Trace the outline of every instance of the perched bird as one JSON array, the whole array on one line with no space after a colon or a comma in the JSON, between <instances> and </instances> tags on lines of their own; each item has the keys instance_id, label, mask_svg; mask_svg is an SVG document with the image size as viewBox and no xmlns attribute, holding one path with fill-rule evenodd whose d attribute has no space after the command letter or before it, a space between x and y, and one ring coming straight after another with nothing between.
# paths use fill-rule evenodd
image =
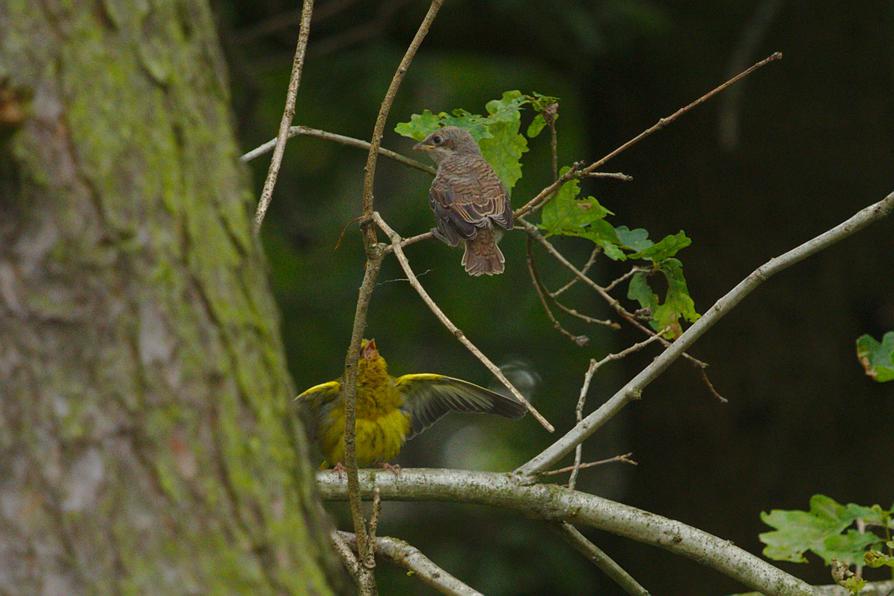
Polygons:
<instances>
[{"instance_id":1,"label":"perched bird","mask_svg":"<svg viewBox=\"0 0 894 596\"><path fill-rule=\"evenodd\" d=\"M357 372L356 417L356 458L359 466L386 462L397 455L405 442L419 433L450 411L491 413L510 418L519 418L525 414L526 407L514 398L502 395L468 382L434 373L408 374L396 378L389 375L386 361L378 352L375 340L363 340ZM336 380L310 387L295 398L310 407L311 431L325 459L320 468L324 468L343 463L345 419L341 380Z\"/></svg>"},{"instance_id":2,"label":"perched bird","mask_svg":"<svg viewBox=\"0 0 894 596\"><path fill-rule=\"evenodd\" d=\"M462 263L467 273L473 276L501 274L504 270L505 259L497 244L502 234L501 228L509 231L513 224L513 214L508 194L498 176L483 157L476 142L467 130L453 126L446 126L432 133L421 142L414 146L414 150L427 151L437 165L437 172L430 188L429 199L438 225L432 230L435 236L450 246L457 246L461 240L466 245Z\"/></svg>"}]
</instances>

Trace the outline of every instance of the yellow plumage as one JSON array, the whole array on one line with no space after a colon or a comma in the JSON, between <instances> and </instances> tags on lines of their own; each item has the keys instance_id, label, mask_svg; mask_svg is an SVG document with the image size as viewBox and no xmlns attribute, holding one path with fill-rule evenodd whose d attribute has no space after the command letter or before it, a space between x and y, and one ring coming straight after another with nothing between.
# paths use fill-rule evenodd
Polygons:
<instances>
[{"instance_id":1,"label":"yellow plumage","mask_svg":"<svg viewBox=\"0 0 894 596\"><path fill-rule=\"evenodd\" d=\"M389 461L399 453L405 441L419 433L449 411L484 412L514 418L524 416L525 406L512 398L501 395L466 381L432 373L410 374L394 378L389 375L385 359L379 354L374 340L363 340L357 372L356 419L356 457L359 466ZM341 381L337 380L310 387L295 399L311 408L312 433L325 459L321 467L327 467L344 461L344 403L341 391Z\"/></svg>"}]
</instances>

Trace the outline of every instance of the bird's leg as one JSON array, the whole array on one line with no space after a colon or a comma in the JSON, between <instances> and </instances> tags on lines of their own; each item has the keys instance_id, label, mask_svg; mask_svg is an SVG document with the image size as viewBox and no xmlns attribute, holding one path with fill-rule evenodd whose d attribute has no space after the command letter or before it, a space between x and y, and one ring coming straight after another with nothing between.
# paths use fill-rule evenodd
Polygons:
<instances>
[{"instance_id":1,"label":"bird's leg","mask_svg":"<svg viewBox=\"0 0 894 596\"><path fill-rule=\"evenodd\" d=\"M396 464L391 464L387 462L383 462L379 464L382 469L387 470L394 474L396 477L400 477L401 466Z\"/></svg>"}]
</instances>

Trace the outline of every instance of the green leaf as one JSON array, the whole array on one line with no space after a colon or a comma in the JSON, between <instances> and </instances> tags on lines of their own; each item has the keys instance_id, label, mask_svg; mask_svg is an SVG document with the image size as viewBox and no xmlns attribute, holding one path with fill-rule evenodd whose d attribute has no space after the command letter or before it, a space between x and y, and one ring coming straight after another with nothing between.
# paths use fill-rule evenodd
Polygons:
<instances>
[{"instance_id":1,"label":"green leaf","mask_svg":"<svg viewBox=\"0 0 894 596\"><path fill-rule=\"evenodd\" d=\"M668 258L660 263L657 270L663 274L667 282L668 288L664 301L660 302L659 297L652 289L648 282L649 273L639 272L634 275L629 283L627 297L638 302L641 308L648 308L651 312L650 326L657 331L666 329L665 336L670 339L678 337L682 332L681 319L690 322L695 322L700 316L695 309L694 302L689 294L688 287L684 276L682 263L677 258Z\"/></svg>"},{"instance_id":2,"label":"green leaf","mask_svg":"<svg viewBox=\"0 0 894 596\"><path fill-rule=\"evenodd\" d=\"M645 229L639 228L631 230L626 226L618 226L615 229L621 244L626 248L632 251L643 251L654 245L648 237L648 233Z\"/></svg>"},{"instance_id":3,"label":"green leaf","mask_svg":"<svg viewBox=\"0 0 894 596\"><path fill-rule=\"evenodd\" d=\"M869 335L863 335L856 341L857 356L867 375L877 382L885 382L894 380L894 331L889 331L883 336L881 344Z\"/></svg>"},{"instance_id":4,"label":"green leaf","mask_svg":"<svg viewBox=\"0 0 894 596\"><path fill-rule=\"evenodd\" d=\"M580 182L576 178L567 182L559 189L554 197L544 206L541 216L541 227L551 235L581 235L582 229L603 218L612 212L605 208L593 197L581 199L576 198L580 191ZM560 174L564 175L571 168L565 167L560 170Z\"/></svg>"},{"instance_id":5,"label":"green leaf","mask_svg":"<svg viewBox=\"0 0 894 596\"><path fill-rule=\"evenodd\" d=\"M403 136L411 138L419 142L436 130L441 127L441 119L446 114L434 114L430 111L426 109L422 114L412 114L409 122L398 123L395 128L395 132Z\"/></svg>"},{"instance_id":6,"label":"green leaf","mask_svg":"<svg viewBox=\"0 0 894 596\"><path fill-rule=\"evenodd\" d=\"M804 553L809 550L821 557L828 566L834 558L849 564L862 563L866 547L881 542L882 538L871 532L861 533L852 529L842 534L867 509L856 506L844 506L824 495L815 495L810 499L810 511L788 510L773 510L768 513L761 513L762 521L776 530L758 535L760 539L766 546L763 552L770 559L805 563Z\"/></svg>"},{"instance_id":7,"label":"green leaf","mask_svg":"<svg viewBox=\"0 0 894 596\"><path fill-rule=\"evenodd\" d=\"M659 263L664 260L674 256L681 250L691 244L691 240L682 230L676 234L667 236L657 243L645 248L641 249L636 253L630 256L631 258L652 260L655 263Z\"/></svg>"},{"instance_id":8,"label":"green leaf","mask_svg":"<svg viewBox=\"0 0 894 596\"><path fill-rule=\"evenodd\" d=\"M529 125L527 129L526 134L529 138L533 138L537 137L546 125L546 121L542 114L537 114Z\"/></svg>"}]
</instances>

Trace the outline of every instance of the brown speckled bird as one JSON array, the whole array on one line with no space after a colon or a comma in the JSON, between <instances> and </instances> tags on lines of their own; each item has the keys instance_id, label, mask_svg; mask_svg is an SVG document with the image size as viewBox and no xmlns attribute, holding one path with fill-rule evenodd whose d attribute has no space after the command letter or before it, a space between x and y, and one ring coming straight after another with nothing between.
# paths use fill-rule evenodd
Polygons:
<instances>
[{"instance_id":1,"label":"brown speckled bird","mask_svg":"<svg viewBox=\"0 0 894 596\"><path fill-rule=\"evenodd\" d=\"M505 259L497 244L502 234L501 228L507 230L513 226L513 214L507 191L494 171L483 157L475 140L465 129L450 126L438 129L413 148L428 152L439 168L430 188L430 204L435 216L437 227L432 230L435 236L450 246L457 246L461 240L466 245L462 263L467 273L473 276L501 274L504 270Z\"/></svg>"}]
</instances>

